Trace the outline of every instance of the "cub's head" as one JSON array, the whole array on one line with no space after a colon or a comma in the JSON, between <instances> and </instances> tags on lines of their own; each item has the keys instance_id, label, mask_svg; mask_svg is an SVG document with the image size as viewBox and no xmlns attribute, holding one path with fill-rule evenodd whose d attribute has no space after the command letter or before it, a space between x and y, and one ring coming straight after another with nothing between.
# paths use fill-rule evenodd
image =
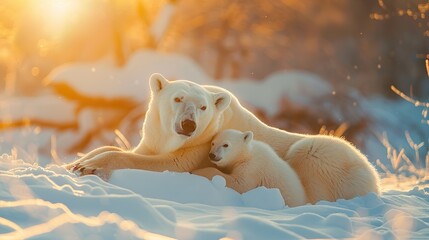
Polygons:
<instances>
[{"instance_id":1,"label":"cub's head","mask_svg":"<svg viewBox=\"0 0 429 240\"><path fill-rule=\"evenodd\" d=\"M223 131L215 136L211 143L211 149L209 155L210 160L216 165L221 167L225 167L229 166L235 162L235 161L239 160L244 151L247 151L253 138L253 132L250 131L244 132L232 129L227 130Z\"/></svg>"},{"instance_id":2,"label":"cub's head","mask_svg":"<svg viewBox=\"0 0 429 240\"><path fill-rule=\"evenodd\" d=\"M216 121L217 116L225 110L229 105L231 101L231 96L227 93L214 93L210 92L198 84L185 80L169 81L160 74L156 73L150 77L151 99L149 106L149 110L156 109L160 124L160 131L167 135L168 140L174 139L172 146L168 147L167 151L171 151L177 149L190 139L195 138L203 134L206 129L212 121Z\"/></svg>"}]
</instances>

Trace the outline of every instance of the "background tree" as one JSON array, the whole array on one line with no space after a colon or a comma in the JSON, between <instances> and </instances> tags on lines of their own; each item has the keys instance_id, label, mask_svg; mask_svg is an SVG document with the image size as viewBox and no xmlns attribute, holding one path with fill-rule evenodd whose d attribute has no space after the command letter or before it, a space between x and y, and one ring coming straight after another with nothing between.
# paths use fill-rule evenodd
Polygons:
<instances>
[{"instance_id":1,"label":"background tree","mask_svg":"<svg viewBox=\"0 0 429 240\"><path fill-rule=\"evenodd\" d=\"M394 96L388 89L391 84L401 82L401 86L414 86L421 90L414 93L422 96L424 90L420 85L425 76L424 69L417 64L426 53L428 45L426 13L428 1L391 1L387 4L382 1L343 1L339 0L303 1L288 0L269 2L260 0L252 1L236 0L219 2L212 0L203 1L183 0L178 3L177 11L166 37L162 43L161 50L179 52L190 55L204 67L206 71L216 78L235 78L239 77L260 79L276 71L287 69L295 69L309 71L320 75L335 85L338 92L350 85L357 87L366 94L382 93Z\"/></svg>"}]
</instances>

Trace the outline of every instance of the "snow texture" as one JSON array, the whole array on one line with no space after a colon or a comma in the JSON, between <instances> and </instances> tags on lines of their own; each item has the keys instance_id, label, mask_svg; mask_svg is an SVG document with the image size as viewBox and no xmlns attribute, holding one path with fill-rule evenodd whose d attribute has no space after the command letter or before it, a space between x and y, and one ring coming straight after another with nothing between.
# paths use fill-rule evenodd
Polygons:
<instances>
[{"instance_id":1,"label":"snow texture","mask_svg":"<svg viewBox=\"0 0 429 240\"><path fill-rule=\"evenodd\" d=\"M427 189L406 191L386 191L381 197L372 193L349 200L339 200L335 202L320 202L315 205L307 205L291 208L283 206L279 192L273 189L257 188L242 195L224 187L225 182L219 177L212 181L186 173L156 172L133 170L119 170L114 173L109 183L95 176L78 177L55 164L44 168L29 164L5 154L0 159L0 239L19 239L23 238L40 239L162 239L163 236L182 239L219 239L225 237L236 239L356 238L361 239L405 239L428 238L429 200Z\"/></svg>"}]
</instances>

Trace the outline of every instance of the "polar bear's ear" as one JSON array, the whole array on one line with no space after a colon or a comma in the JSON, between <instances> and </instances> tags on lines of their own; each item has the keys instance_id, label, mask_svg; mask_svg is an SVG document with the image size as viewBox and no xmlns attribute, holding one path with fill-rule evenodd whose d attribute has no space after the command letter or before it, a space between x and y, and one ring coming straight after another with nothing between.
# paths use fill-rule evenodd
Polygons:
<instances>
[{"instance_id":1,"label":"polar bear's ear","mask_svg":"<svg viewBox=\"0 0 429 240\"><path fill-rule=\"evenodd\" d=\"M153 73L150 77L149 79L151 91L156 93L162 90L169 82L164 76L159 73Z\"/></svg>"},{"instance_id":2,"label":"polar bear's ear","mask_svg":"<svg viewBox=\"0 0 429 240\"><path fill-rule=\"evenodd\" d=\"M243 138L245 144L246 142L246 144L253 140L253 132L251 131L247 131L243 133Z\"/></svg>"},{"instance_id":3,"label":"polar bear's ear","mask_svg":"<svg viewBox=\"0 0 429 240\"><path fill-rule=\"evenodd\" d=\"M227 93L221 92L219 93L214 93L213 96L215 104L218 110L218 111L222 111L228 107L231 102L231 96Z\"/></svg>"}]
</instances>

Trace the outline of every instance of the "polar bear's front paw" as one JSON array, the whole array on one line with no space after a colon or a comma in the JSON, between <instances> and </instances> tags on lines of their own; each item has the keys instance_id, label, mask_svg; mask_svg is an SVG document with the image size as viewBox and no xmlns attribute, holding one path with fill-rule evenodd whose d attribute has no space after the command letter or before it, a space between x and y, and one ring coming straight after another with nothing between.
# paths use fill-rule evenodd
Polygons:
<instances>
[{"instance_id":1,"label":"polar bear's front paw","mask_svg":"<svg viewBox=\"0 0 429 240\"><path fill-rule=\"evenodd\" d=\"M68 170L73 172L77 170L77 166L79 166L79 164L83 161L79 160L76 160L76 161L66 164L65 164L61 166Z\"/></svg>"},{"instance_id":2,"label":"polar bear's front paw","mask_svg":"<svg viewBox=\"0 0 429 240\"><path fill-rule=\"evenodd\" d=\"M112 170L109 166L108 162L103 160L104 159L90 159L92 160L87 160L76 164L71 170L81 176L88 175L97 175L103 179L106 180L110 177Z\"/></svg>"}]
</instances>

